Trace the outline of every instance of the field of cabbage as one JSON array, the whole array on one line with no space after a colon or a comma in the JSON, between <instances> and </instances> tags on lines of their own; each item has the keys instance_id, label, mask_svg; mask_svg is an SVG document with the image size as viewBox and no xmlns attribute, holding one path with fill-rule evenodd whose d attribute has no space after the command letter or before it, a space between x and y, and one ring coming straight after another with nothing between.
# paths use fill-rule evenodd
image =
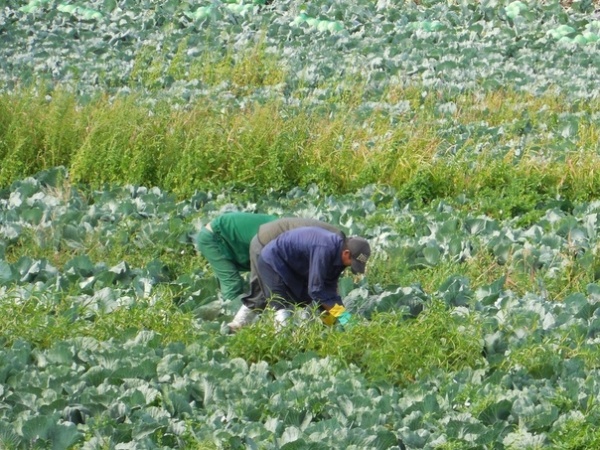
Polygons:
<instances>
[{"instance_id":1,"label":"field of cabbage","mask_svg":"<svg viewBox=\"0 0 600 450\"><path fill-rule=\"evenodd\" d=\"M284 0L231 2L215 0L0 0L0 94L24 98L27 106L30 89L40 92L49 109L68 112L29 126L28 111L0 101L0 176L0 221L0 449L134 449L445 449L600 449L600 262L600 201L584 193L597 185L598 112L588 106L599 100L600 18L591 1L514 1ZM342 277L339 291L359 322L349 330L327 329L316 320L276 333L268 316L233 336L223 328L239 305L221 302L212 270L197 253L192 239L200 226L219 214L232 210L313 217L369 239L374 252L365 278ZM277 105L273 124L292 124L280 137L284 146L301 155L312 144L330 144L300 127L350 113L348 124L363 132L331 132L333 159L299 160L297 171L312 171L315 183L280 191L239 177L228 188L200 189L187 196L190 166L216 164L212 174L246 156L253 171L274 172L250 157L264 152L257 123L238 119L262 104ZM436 139L423 167L443 160L449 172L460 158L464 193L447 195L438 178L416 171L398 191L385 178L412 157L409 147L403 159L377 159L387 148L402 154L408 141L395 127ZM163 141L184 142L192 135L174 119L194 120L214 126L198 139L231 158L184 161L181 179L158 176L153 161L179 162L187 153L164 155ZM105 129L94 125L103 118L96 99L114 105L131 95L148 117L173 119L171 126L148 131L138 117L126 134L115 131L119 116ZM356 151L355 161L374 159L364 172L376 172L359 189L337 193L329 175L343 170L334 166L338 149ZM177 193L146 183L117 183L145 161L122 159L140 135L152 180L169 181ZM510 170L526 158L535 181L512 180ZM489 161L500 161L508 170L500 180L484 176ZM544 163L550 161L560 178L544 185ZM78 101L76 108L58 101L66 90ZM236 128L212 135L221 125L210 112ZM82 130L80 134L64 132L64 123ZM521 106L510 104L521 95L529 101ZM577 189L564 189L568 176ZM91 104L90 119L79 118Z\"/></svg>"},{"instance_id":2,"label":"field of cabbage","mask_svg":"<svg viewBox=\"0 0 600 450\"><path fill-rule=\"evenodd\" d=\"M600 440L597 424L599 415L598 348L600 287L596 282L600 203L580 204L569 213L551 209L531 228L459 212L442 203L419 211L393 201L393 193L372 188L338 198L300 189L254 203L235 195L202 193L181 202L159 189L130 186L93 191L67 185L64 169L55 169L15 183L0 194L0 290L2 305L0 381L0 441L3 448L105 449L186 448L328 449L457 448L593 448ZM322 354L301 351L311 345L306 336L270 334L265 323L253 342L252 326L243 335L225 336L220 330L237 306L220 303L212 276L208 275L190 240L201 223L222 212L236 209L315 217L340 225L345 231L368 237L374 246L373 275L360 280L344 277L340 286L349 308L360 318L360 324L348 331L313 329L316 338L353 342L358 358L350 364L332 347ZM416 329L431 326L432 309L445 311L443 327L431 343L402 341L394 333L416 321ZM457 360L429 361L423 368L410 359L396 367L393 360L376 361L378 357L411 354L421 358L441 346ZM552 283L569 276L582 278L581 292L550 293ZM411 284L377 284L377 272L402 270ZM257 340L269 339L264 360L235 356L253 353ZM488 258L488 267L477 264L467 277L469 259ZM391 347L370 360L371 344ZM427 288L428 277L439 268L443 277ZM294 342L298 347L290 358L278 353ZM371 364L380 364L383 375L373 375Z\"/></svg>"},{"instance_id":3,"label":"field of cabbage","mask_svg":"<svg viewBox=\"0 0 600 450\"><path fill-rule=\"evenodd\" d=\"M387 112L393 118L406 112L407 102L384 102L381 96L391 88L417 83L423 86L423 96L438 91L448 94L473 89L512 89L538 94L551 90L566 94L571 99L597 98L599 19L590 0L575 1L567 11L558 1L536 2L485 0L476 2L424 0L416 3L390 0L345 2L340 0L296 1L265 1L119 0L1 0L0 7L0 82L4 90L43 80L48 85L67 84L84 99L97 94L145 92L151 103L163 98L182 105L200 98L236 106L276 98L291 106L303 101L318 107L328 106L328 99L360 90L363 96L362 114L378 108ZM450 111L456 106L447 98L439 98L439 108Z\"/></svg>"}]
</instances>

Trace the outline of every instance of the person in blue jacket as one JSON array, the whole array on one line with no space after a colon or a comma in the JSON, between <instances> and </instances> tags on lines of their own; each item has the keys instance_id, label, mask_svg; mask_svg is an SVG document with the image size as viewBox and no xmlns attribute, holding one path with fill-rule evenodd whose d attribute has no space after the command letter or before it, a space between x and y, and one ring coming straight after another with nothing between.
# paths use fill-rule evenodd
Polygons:
<instances>
[{"instance_id":1,"label":"person in blue jacket","mask_svg":"<svg viewBox=\"0 0 600 450\"><path fill-rule=\"evenodd\" d=\"M340 229L330 224L312 218L290 217L284 217L264 224L259 227L258 232L251 241L249 250L250 264L250 292L240 297L242 304L238 311L231 322L227 324L229 333L235 333L245 326L253 323L260 314L267 307L267 302L264 296L261 281L257 274L257 261L263 248L270 242L286 231L302 227L316 227L323 228L344 237L345 235Z\"/></svg>"},{"instance_id":2,"label":"person in blue jacket","mask_svg":"<svg viewBox=\"0 0 600 450\"><path fill-rule=\"evenodd\" d=\"M264 295L269 301L269 305L276 310L275 317L279 326L286 323L294 308L315 304L327 312L322 319L327 324L339 323L343 325L347 324L351 316L345 309L338 291L338 281L345 268L350 267L354 273L364 273L371 251L368 241L361 237L344 237L339 234L317 227L302 227L285 232L269 243L262 250L257 262L257 269Z\"/></svg>"}]
</instances>

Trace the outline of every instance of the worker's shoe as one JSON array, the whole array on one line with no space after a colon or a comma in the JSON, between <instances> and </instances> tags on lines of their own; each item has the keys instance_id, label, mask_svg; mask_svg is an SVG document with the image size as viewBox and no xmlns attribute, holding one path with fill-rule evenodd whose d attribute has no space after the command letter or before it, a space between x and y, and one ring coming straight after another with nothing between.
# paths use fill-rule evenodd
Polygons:
<instances>
[{"instance_id":1,"label":"worker's shoe","mask_svg":"<svg viewBox=\"0 0 600 450\"><path fill-rule=\"evenodd\" d=\"M274 317L274 323L276 332L281 331L285 326L289 324L290 318L294 313L290 310L285 309L276 310Z\"/></svg>"}]
</instances>

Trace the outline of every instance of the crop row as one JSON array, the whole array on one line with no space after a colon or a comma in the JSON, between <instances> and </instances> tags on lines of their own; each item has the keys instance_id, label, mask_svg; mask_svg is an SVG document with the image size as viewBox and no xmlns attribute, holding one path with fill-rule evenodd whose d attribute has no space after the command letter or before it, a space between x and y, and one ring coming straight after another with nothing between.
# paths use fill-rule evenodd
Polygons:
<instances>
[{"instance_id":1,"label":"crop row","mask_svg":"<svg viewBox=\"0 0 600 450\"><path fill-rule=\"evenodd\" d=\"M322 108L331 97L360 90L364 102L394 114L396 106L383 98L388 90L412 84L423 85L426 91L464 92L508 88L536 94L549 91L563 93L571 99L595 99L598 36L600 23L587 2L575 2L572 8L564 9L559 2L510 2L506 1L452 2L357 1L350 4L337 0L323 0L307 3L295 0L276 0L266 5L251 3L170 1L144 2L95 0L90 2L23 0L8 2L0 11L0 31L4 44L0 50L0 80L6 90L33 83L69 86L84 100L98 94L141 93L153 100L164 98L183 104L204 97L228 106L275 99L291 105L300 102Z\"/></svg>"}]
</instances>

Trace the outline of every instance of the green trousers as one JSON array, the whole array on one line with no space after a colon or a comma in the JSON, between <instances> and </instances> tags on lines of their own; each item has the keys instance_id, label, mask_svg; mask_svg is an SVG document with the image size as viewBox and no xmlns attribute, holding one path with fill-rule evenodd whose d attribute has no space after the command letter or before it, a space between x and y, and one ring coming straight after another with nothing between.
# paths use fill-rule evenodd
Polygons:
<instances>
[{"instance_id":1,"label":"green trousers","mask_svg":"<svg viewBox=\"0 0 600 450\"><path fill-rule=\"evenodd\" d=\"M233 256L224 243L218 234L214 233L203 227L197 236L197 245L199 250L202 255L209 263L214 273L218 280L223 298L227 300L235 300L241 295L245 293L245 285L244 280L241 274L242 270L236 263Z\"/></svg>"}]
</instances>

